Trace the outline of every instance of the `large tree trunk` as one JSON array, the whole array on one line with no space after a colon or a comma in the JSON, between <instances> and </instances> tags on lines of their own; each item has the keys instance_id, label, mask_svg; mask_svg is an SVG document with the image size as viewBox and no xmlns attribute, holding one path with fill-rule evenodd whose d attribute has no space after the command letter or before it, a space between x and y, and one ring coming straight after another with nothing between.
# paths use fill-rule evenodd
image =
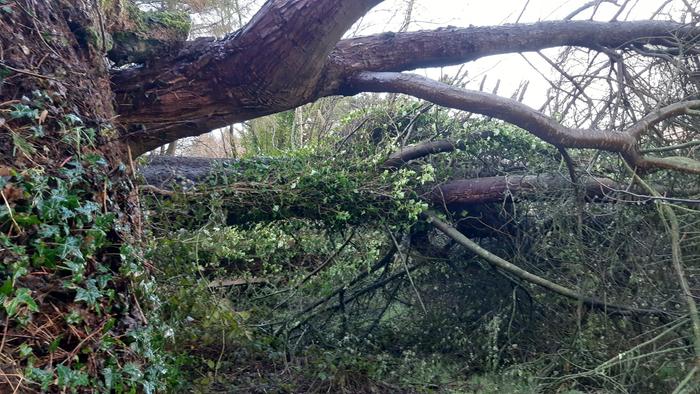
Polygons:
<instances>
[{"instance_id":1,"label":"large tree trunk","mask_svg":"<svg viewBox=\"0 0 700 394\"><path fill-rule=\"evenodd\" d=\"M101 9L86 2L63 0L41 1L24 0L5 4L0 12L0 166L2 197L0 215L0 342L0 392L95 390L105 392L120 386L125 390L150 380L155 384L160 377L146 371L155 361L150 346L142 343L149 338L147 320L136 299L137 288L144 278L143 265L136 259L140 230L139 202L131 184L128 146L114 137L118 135L109 72L104 56L109 41L108 31L125 23L126 10L119 1L107 2L111 7ZM130 384L124 366L144 376Z\"/></svg>"}]
</instances>

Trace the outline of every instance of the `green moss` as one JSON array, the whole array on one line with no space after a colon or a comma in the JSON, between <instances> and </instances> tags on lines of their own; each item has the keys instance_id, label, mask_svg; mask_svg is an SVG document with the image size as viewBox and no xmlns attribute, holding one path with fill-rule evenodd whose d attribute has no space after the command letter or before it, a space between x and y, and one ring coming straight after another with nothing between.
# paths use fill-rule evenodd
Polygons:
<instances>
[{"instance_id":1,"label":"green moss","mask_svg":"<svg viewBox=\"0 0 700 394\"><path fill-rule=\"evenodd\" d=\"M185 12L169 11L143 11L131 3L128 3L127 8L128 17L134 24L136 28L134 30L144 35L150 35L153 29L165 30L172 31L177 36L182 36L186 37L191 27L191 20L189 14Z\"/></svg>"},{"instance_id":2,"label":"green moss","mask_svg":"<svg viewBox=\"0 0 700 394\"><path fill-rule=\"evenodd\" d=\"M188 14L183 12L142 11L130 3L126 9L130 23L125 30L112 32L111 50L108 51L109 58L117 64L138 63L144 63L153 58L157 53L166 51L186 40L191 26L191 22Z\"/></svg>"},{"instance_id":3,"label":"green moss","mask_svg":"<svg viewBox=\"0 0 700 394\"><path fill-rule=\"evenodd\" d=\"M183 35L186 36L189 32L191 25L191 21L189 15L184 12L154 11L144 13L145 21L149 24L156 23L174 31L179 35Z\"/></svg>"},{"instance_id":4,"label":"green moss","mask_svg":"<svg viewBox=\"0 0 700 394\"><path fill-rule=\"evenodd\" d=\"M98 27L87 27L85 30L85 34L88 41L93 47L99 49L103 49L107 51L111 50L113 46L113 40L111 34L104 32L104 38L102 37L102 33Z\"/></svg>"},{"instance_id":5,"label":"green moss","mask_svg":"<svg viewBox=\"0 0 700 394\"><path fill-rule=\"evenodd\" d=\"M142 23L145 12L139 9L135 4L131 2L127 2L126 5L126 11L128 15L129 19L138 25Z\"/></svg>"}]
</instances>

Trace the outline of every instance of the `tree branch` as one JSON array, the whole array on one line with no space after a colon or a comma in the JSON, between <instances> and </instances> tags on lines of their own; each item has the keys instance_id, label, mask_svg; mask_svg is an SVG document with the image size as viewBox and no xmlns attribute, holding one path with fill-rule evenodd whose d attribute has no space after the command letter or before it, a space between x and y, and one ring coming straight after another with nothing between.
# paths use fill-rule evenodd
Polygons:
<instances>
[{"instance_id":1,"label":"tree branch","mask_svg":"<svg viewBox=\"0 0 700 394\"><path fill-rule=\"evenodd\" d=\"M381 167L392 170L398 168L411 161L434 154L451 152L457 150L462 150L466 149L468 145L482 139L490 138L495 134L489 130L482 131L473 133L467 136L466 140L446 140L426 141L404 147L390 155Z\"/></svg>"},{"instance_id":2,"label":"tree branch","mask_svg":"<svg viewBox=\"0 0 700 394\"><path fill-rule=\"evenodd\" d=\"M387 33L375 36L355 38L341 41L331 55L331 64L343 70L342 74L348 75L364 71L405 71L419 68L454 65L493 55L531 51L564 46L575 46L597 49L601 47L617 48L639 43L668 46L670 38L678 36L698 36L700 32L697 28L670 22L652 21L617 22L569 21L551 21L532 24L520 24L496 26L460 28L451 27L434 30L402 33Z\"/></svg>"},{"instance_id":3,"label":"tree branch","mask_svg":"<svg viewBox=\"0 0 700 394\"><path fill-rule=\"evenodd\" d=\"M383 168L390 169L397 169L410 161L434 154L450 152L460 149L465 149L467 145L464 141L460 140L455 141L449 140L439 140L437 141L428 141L405 147L391 154L387 160L382 165Z\"/></svg>"},{"instance_id":4,"label":"tree branch","mask_svg":"<svg viewBox=\"0 0 700 394\"><path fill-rule=\"evenodd\" d=\"M700 105L700 100L676 103L652 112L630 128L619 132L594 129L581 129L565 127L551 118L515 100L479 91L469 90L449 85L414 74L382 72L362 72L348 80L345 90L346 95L361 92L379 92L402 93L426 100L442 106L477 113L509 122L558 147L596 149L619 153L640 169L662 168L691 173L700 173L700 162L684 157L672 157L658 158L641 156L638 150L638 139L641 132L650 126L671 117L689 113Z\"/></svg>"},{"instance_id":5,"label":"tree branch","mask_svg":"<svg viewBox=\"0 0 700 394\"><path fill-rule=\"evenodd\" d=\"M457 204L482 204L500 202L508 198L523 198L550 193L556 193L571 187L571 182L560 174L541 174L539 175L525 175L503 176L453 180L437 186L429 193L428 198L435 206L449 206ZM622 187L617 182L606 178L590 178L584 182L583 187L586 198L590 201L602 201L607 200L609 195Z\"/></svg>"},{"instance_id":6,"label":"tree branch","mask_svg":"<svg viewBox=\"0 0 700 394\"><path fill-rule=\"evenodd\" d=\"M179 52L144 67L136 67L114 72L112 77L121 123L132 127L123 136L129 143L135 154L140 154L169 142L188 136L198 135L229 124L296 107L318 98L316 85L321 78L328 54L352 24L382 0L269 0L243 29L221 40L201 39L189 43Z\"/></svg>"},{"instance_id":7,"label":"tree branch","mask_svg":"<svg viewBox=\"0 0 700 394\"><path fill-rule=\"evenodd\" d=\"M380 72L374 73L359 73L349 81L347 93L367 92L381 92L402 93L426 100L442 106L476 113L503 120L527 130L538 137L554 145L572 148L590 148L623 153L631 152L637 143L631 135L609 131L577 129L567 128L545 115L515 100L505 98L492 94L455 87L414 74Z\"/></svg>"},{"instance_id":8,"label":"tree branch","mask_svg":"<svg viewBox=\"0 0 700 394\"><path fill-rule=\"evenodd\" d=\"M437 229L461 245L496 267L513 275L525 281L532 283L568 298L582 302L596 309L617 314L633 314L667 316L669 313L656 309L641 309L628 306L611 304L599 299L582 295L574 290L565 287L533 274L501 258L482 248L476 243L466 237L453 227L441 221L433 214L429 212L423 214L424 218Z\"/></svg>"},{"instance_id":9,"label":"tree branch","mask_svg":"<svg viewBox=\"0 0 700 394\"><path fill-rule=\"evenodd\" d=\"M693 100L689 101L684 101L675 103L655 110L645 116L628 129L626 132L638 139L642 133L651 127L665 120L682 115L695 115L693 111L694 110L700 109L700 100Z\"/></svg>"},{"instance_id":10,"label":"tree branch","mask_svg":"<svg viewBox=\"0 0 700 394\"><path fill-rule=\"evenodd\" d=\"M347 28L380 0L274 0L268 2L244 29L221 40L201 39L187 43L179 52L147 66L115 71L112 77L120 120L129 129L120 137L127 140L136 155L183 137L198 135L219 127L294 108L325 96L360 92L357 85L348 87L347 80L359 81L356 74L368 71L402 71L416 68L457 64L492 55L572 45L591 48L628 46L634 43L666 46L673 45L675 36L692 37L700 34L697 27L657 21L603 23L586 21L565 21L489 27L449 28L427 31L388 34L338 41ZM599 143L579 144L599 149ZM617 145L625 143L625 138L617 137ZM377 87L368 87L368 91L383 91Z\"/></svg>"}]
</instances>

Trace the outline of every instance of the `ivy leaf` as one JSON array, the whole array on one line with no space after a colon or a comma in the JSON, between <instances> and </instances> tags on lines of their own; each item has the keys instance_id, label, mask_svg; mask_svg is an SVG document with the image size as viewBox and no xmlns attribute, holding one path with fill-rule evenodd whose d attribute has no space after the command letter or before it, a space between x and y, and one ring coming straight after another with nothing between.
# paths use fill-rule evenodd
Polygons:
<instances>
[{"instance_id":1,"label":"ivy leaf","mask_svg":"<svg viewBox=\"0 0 700 394\"><path fill-rule=\"evenodd\" d=\"M29 311L34 312L38 312L38 307L36 303L31 296L29 289L25 288L21 288L16 291L14 298L10 298L5 300L3 304L8 315L11 317L15 316L19 311L22 306L26 306Z\"/></svg>"},{"instance_id":2,"label":"ivy leaf","mask_svg":"<svg viewBox=\"0 0 700 394\"><path fill-rule=\"evenodd\" d=\"M61 173L66 176L71 180L78 180L84 175L85 171L84 166L79 162L74 160L69 162L65 167L61 169Z\"/></svg>"},{"instance_id":3,"label":"ivy leaf","mask_svg":"<svg viewBox=\"0 0 700 394\"><path fill-rule=\"evenodd\" d=\"M78 282L82 280L83 279L83 275L85 271L85 267L83 263L80 262L68 261L64 264L64 267L71 271L73 276L73 280L74 282Z\"/></svg>"},{"instance_id":4,"label":"ivy leaf","mask_svg":"<svg viewBox=\"0 0 700 394\"><path fill-rule=\"evenodd\" d=\"M96 285L96 281L94 279L90 279L86 281L86 288L77 288L76 293L75 301L85 301L89 305L94 306L102 295L102 294Z\"/></svg>"},{"instance_id":5,"label":"ivy leaf","mask_svg":"<svg viewBox=\"0 0 700 394\"><path fill-rule=\"evenodd\" d=\"M132 362L130 362L125 364L122 370L125 374L129 375L132 382L137 382L141 380L143 376L142 372L138 365Z\"/></svg>"},{"instance_id":6,"label":"ivy leaf","mask_svg":"<svg viewBox=\"0 0 700 394\"><path fill-rule=\"evenodd\" d=\"M114 379L114 373L111 367L107 367L103 368L102 373L104 377L104 381L105 387L107 390L111 390L113 385Z\"/></svg>"},{"instance_id":7,"label":"ivy leaf","mask_svg":"<svg viewBox=\"0 0 700 394\"><path fill-rule=\"evenodd\" d=\"M16 261L16 262L12 264L12 273L13 271L12 279L13 287L17 279L26 274L28 271L21 261Z\"/></svg>"},{"instance_id":8,"label":"ivy leaf","mask_svg":"<svg viewBox=\"0 0 700 394\"><path fill-rule=\"evenodd\" d=\"M34 137L37 138L43 137L45 136L45 132L43 126L39 125L35 125L35 126L30 127L30 131L32 131Z\"/></svg>"},{"instance_id":9,"label":"ivy leaf","mask_svg":"<svg viewBox=\"0 0 700 394\"><path fill-rule=\"evenodd\" d=\"M73 236L67 236L62 246L62 250L60 256L63 259L67 259L71 256L81 262L84 261L84 257L80 248L81 246L81 238Z\"/></svg>"},{"instance_id":10,"label":"ivy leaf","mask_svg":"<svg viewBox=\"0 0 700 394\"><path fill-rule=\"evenodd\" d=\"M62 341L63 335L59 335L52 341L49 347L49 352L52 353L56 351L59 347L61 339Z\"/></svg>"},{"instance_id":11,"label":"ivy leaf","mask_svg":"<svg viewBox=\"0 0 700 394\"><path fill-rule=\"evenodd\" d=\"M27 345L26 343L22 343L19 347L19 353L21 358L24 358L32 354L33 354L33 350L31 346Z\"/></svg>"},{"instance_id":12,"label":"ivy leaf","mask_svg":"<svg viewBox=\"0 0 700 394\"><path fill-rule=\"evenodd\" d=\"M20 119L25 118L33 120L37 119L39 117L39 113L37 109L33 109L26 105L22 104L13 104L13 109L10 113L11 119Z\"/></svg>"},{"instance_id":13,"label":"ivy leaf","mask_svg":"<svg viewBox=\"0 0 700 394\"><path fill-rule=\"evenodd\" d=\"M60 252L57 249L50 247L43 241L38 241L35 245L35 252L32 256L32 262L35 266L52 268L55 267L57 258Z\"/></svg>"},{"instance_id":14,"label":"ivy leaf","mask_svg":"<svg viewBox=\"0 0 700 394\"><path fill-rule=\"evenodd\" d=\"M69 324L77 324L81 322L82 318L80 314L76 311L75 310L71 310L66 316L65 314L65 321Z\"/></svg>"},{"instance_id":15,"label":"ivy leaf","mask_svg":"<svg viewBox=\"0 0 700 394\"><path fill-rule=\"evenodd\" d=\"M116 216L113 212L99 215L95 219L95 223L94 227L105 232L111 229L114 223Z\"/></svg>"},{"instance_id":16,"label":"ivy leaf","mask_svg":"<svg viewBox=\"0 0 700 394\"><path fill-rule=\"evenodd\" d=\"M95 154L90 154L84 155L84 160L93 165L106 166L108 165L107 161L102 156Z\"/></svg>"},{"instance_id":17,"label":"ivy leaf","mask_svg":"<svg viewBox=\"0 0 700 394\"><path fill-rule=\"evenodd\" d=\"M93 214L94 213L100 210L100 206L94 202L90 201L89 201L77 208L76 210L78 213L83 215L89 219L91 219Z\"/></svg>"},{"instance_id":18,"label":"ivy leaf","mask_svg":"<svg viewBox=\"0 0 700 394\"><path fill-rule=\"evenodd\" d=\"M58 379L58 385L63 387L76 388L81 386L85 386L89 384L89 380L88 376L85 372L81 371L74 370L64 365L59 365L56 367L56 371Z\"/></svg>"},{"instance_id":19,"label":"ivy leaf","mask_svg":"<svg viewBox=\"0 0 700 394\"><path fill-rule=\"evenodd\" d=\"M75 114L71 113L68 113L64 118L68 124L72 125L76 125L84 123L83 122L81 118Z\"/></svg>"},{"instance_id":20,"label":"ivy leaf","mask_svg":"<svg viewBox=\"0 0 700 394\"><path fill-rule=\"evenodd\" d=\"M53 381L54 375L52 369L42 369L34 367L29 367L26 371L27 378L36 383L41 385L42 392L48 391L49 386Z\"/></svg>"},{"instance_id":21,"label":"ivy leaf","mask_svg":"<svg viewBox=\"0 0 700 394\"><path fill-rule=\"evenodd\" d=\"M109 281L113 279L113 276L109 274L103 274L105 275L100 275L98 278L98 286L100 289L104 289L108 285Z\"/></svg>"},{"instance_id":22,"label":"ivy leaf","mask_svg":"<svg viewBox=\"0 0 700 394\"><path fill-rule=\"evenodd\" d=\"M13 283L11 279L12 278L6 278L6 279L1 287L0 285L0 296L6 296L10 295L13 289Z\"/></svg>"},{"instance_id":23,"label":"ivy leaf","mask_svg":"<svg viewBox=\"0 0 700 394\"><path fill-rule=\"evenodd\" d=\"M60 235L60 230L59 226L54 225L42 224L39 229L38 234L41 238L51 238L55 236Z\"/></svg>"}]
</instances>

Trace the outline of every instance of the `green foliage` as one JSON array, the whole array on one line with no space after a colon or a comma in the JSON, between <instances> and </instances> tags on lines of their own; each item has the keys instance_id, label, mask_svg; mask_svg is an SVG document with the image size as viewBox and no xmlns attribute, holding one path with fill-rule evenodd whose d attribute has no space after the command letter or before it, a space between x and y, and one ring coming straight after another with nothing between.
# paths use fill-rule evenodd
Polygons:
<instances>
[{"instance_id":1,"label":"green foliage","mask_svg":"<svg viewBox=\"0 0 700 394\"><path fill-rule=\"evenodd\" d=\"M160 24L168 28L174 29L180 36L186 37L191 27L191 22L189 14L185 12L165 11L153 11L144 13L144 17L147 21Z\"/></svg>"},{"instance_id":2,"label":"green foliage","mask_svg":"<svg viewBox=\"0 0 700 394\"><path fill-rule=\"evenodd\" d=\"M166 201L155 200L149 208L153 219L167 224L173 228L186 228L209 223L215 225L253 223L259 221L272 221L297 217L317 220L325 226L336 228L376 221L391 223L403 223L407 218L412 222L426 206L417 196L420 185L432 177L432 169L426 166L423 170L381 171L377 174L376 163L351 156L332 156L330 151L309 149L295 152L283 158L267 158L255 160L241 160L215 171L200 189L186 192ZM190 214L186 216L179 215L183 205L187 205Z\"/></svg>"},{"instance_id":3,"label":"green foliage","mask_svg":"<svg viewBox=\"0 0 700 394\"><path fill-rule=\"evenodd\" d=\"M12 370L22 378L18 385L32 390L78 392L86 391L123 392L154 392L165 380L169 370L162 351L163 338L157 316L151 316L149 328L144 328L132 317L138 309L130 311L131 301L138 296L151 311L159 302L154 296L142 297L152 283L132 245L124 244L130 221L120 214L119 194L108 194L107 190L123 193L129 187L112 177L115 173L106 159L86 150L98 137L96 131L75 114L62 112L44 92L36 91L31 99L24 99L8 111L14 146L34 165L15 168L4 167L0 183L2 202L0 206L0 301L0 319L9 338L24 338L3 341L3 356L12 360ZM44 126L61 138L49 139L70 155L60 163L50 162L36 149L29 149L18 142L21 136L27 146L34 145L33 139L43 137Z\"/></svg>"},{"instance_id":4,"label":"green foliage","mask_svg":"<svg viewBox=\"0 0 700 394\"><path fill-rule=\"evenodd\" d=\"M286 128L288 137L260 149L272 157L250 157L216 169L203 186L166 196L144 193L142 201L147 206L151 240L145 257L159 268L158 292L164 300L160 313L171 334L172 367L180 368L181 377L170 380L173 390L201 392L223 391L350 392L570 392L671 392L688 370L687 326L676 311L682 310L677 285L668 270L670 252L653 205L625 202L626 194L614 194L616 204L585 201L571 187L532 193L529 198L443 211L443 217L490 251L537 275L609 302L670 311L669 323L654 317L609 315L558 297L498 271L417 220L435 183L462 178L559 172L570 175L558 151L515 127L477 118L463 123L458 114L402 99L368 106L345 116L329 141L295 150L290 142L295 120L291 112L274 118L279 129ZM443 138L470 141L463 150L421 158L396 171L385 171L381 165L395 149L414 143ZM569 152L578 168L586 165L594 176L609 177L619 173L618 157L574 151ZM691 240L682 244L685 256L698 256L699 248L693 237L698 213L688 208L681 217ZM654 175L649 178L665 187L697 185L697 178ZM679 325L661 337L654 336L674 323ZM363 126L350 135L341 134L361 122Z\"/></svg>"},{"instance_id":5,"label":"green foliage","mask_svg":"<svg viewBox=\"0 0 700 394\"><path fill-rule=\"evenodd\" d=\"M57 175L51 176L38 169L18 173L6 180L7 184L22 192L22 198L10 208L0 211L3 234L1 238L4 250L0 267L6 280L1 288L2 310L17 327L30 327L53 315L54 324L64 324L77 330L99 330L95 344L99 348L82 348L94 357L106 357L106 370L114 369L108 380L93 380L89 376L87 359L83 357L61 361L59 349L73 349L79 339L70 335L59 337L49 346L42 342L22 343L18 349L19 358L26 361L25 379L44 388L55 387L72 391L86 387L112 389L118 392L130 391L132 387L155 387L162 378L162 372L150 371L158 366L157 357L158 347L152 344L136 349L154 333L121 339L118 331L113 331L115 307L121 308L115 289L115 281L119 274L112 269L110 262L96 259L106 250L114 249L108 234L115 230L115 215L103 212L100 206L90 200L91 181L102 176L102 167L96 166L84 167L80 161L70 161ZM65 305L74 308L64 318L56 316L56 312L62 313L63 306L47 315L47 310L40 310L35 298L49 296L44 290L31 285L36 275L46 269L63 278L63 288L48 291L63 293L68 299ZM149 361L149 372L137 379L125 369L116 368L115 352L122 352L128 349L129 353L140 354ZM98 327L83 326L83 316L104 316L107 320ZM55 354L54 368L38 368L33 365L42 364L46 354ZM131 274L143 275L143 271L139 270ZM135 256L124 256L130 260Z\"/></svg>"}]
</instances>

